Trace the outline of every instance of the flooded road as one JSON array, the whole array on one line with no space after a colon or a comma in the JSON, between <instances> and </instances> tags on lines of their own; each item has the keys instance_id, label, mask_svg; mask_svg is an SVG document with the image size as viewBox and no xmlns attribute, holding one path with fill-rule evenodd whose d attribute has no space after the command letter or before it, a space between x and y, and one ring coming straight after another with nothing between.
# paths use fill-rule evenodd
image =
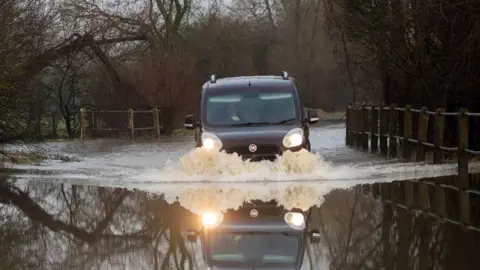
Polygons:
<instances>
[{"instance_id":1,"label":"flooded road","mask_svg":"<svg viewBox=\"0 0 480 270\"><path fill-rule=\"evenodd\" d=\"M456 174L456 165L431 165L419 163L403 163L350 149L344 146L345 128L343 124L332 124L312 129L311 140L314 154L303 152L287 155L274 162L248 163L235 156L194 149L193 137L165 138L155 142L104 140L47 143L39 146L51 152L74 157L76 161L69 162L50 160L37 165L9 165L0 171L0 258L5 269L184 269L206 270L200 239L192 243L187 241L186 231L201 228L202 214L213 211L220 213L240 213L246 204L254 201L259 205L272 201L285 210L295 209L309 213L306 228L318 230L321 238L319 243L311 243L307 238L301 246L289 245L283 252L293 249L302 251L303 269L472 269L479 259L476 253L479 247L478 233L439 221L433 217L394 207L364 193L358 188L358 184L420 178ZM243 254L236 237L231 239L228 248L219 244L220 258L236 258L241 262ZM292 256L272 254L278 243L255 253L265 253L263 258L271 263L283 263L293 260ZM255 243L247 246L247 250L259 246Z\"/></svg>"},{"instance_id":2,"label":"flooded road","mask_svg":"<svg viewBox=\"0 0 480 270\"><path fill-rule=\"evenodd\" d=\"M316 127L311 130L311 142L314 155L306 153L288 156L275 162L254 163L244 162L239 158L231 155L210 153L201 150L193 151L194 142L192 137L163 138L159 141L139 141L99 140L49 143L40 145L49 151L73 156L79 160L74 162L48 161L41 165L11 165L7 167L16 169L16 178L24 177L50 180L55 179L68 180L77 183L85 182L106 185L125 185L165 183L216 182L275 181L310 180L315 181L333 180L356 181L389 181L434 176L447 175L455 173L456 165L405 164L396 160L387 160L377 156L347 148L344 143L345 127L343 123L331 123L320 127Z\"/></svg>"},{"instance_id":3,"label":"flooded road","mask_svg":"<svg viewBox=\"0 0 480 270\"><path fill-rule=\"evenodd\" d=\"M232 199L226 204L210 204L204 200L203 196L218 194L217 186L206 184L202 187L197 186L197 196L185 196L177 201L164 200L164 196L173 197L168 192L151 192L118 188L40 182L35 180L18 182L3 179L0 183L0 257L3 269L185 269L206 270L199 238L193 243L187 241L185 235L186 231L200 226L202 211L211 210L218 206L235 209L242 207L245 190L226 191ZM281 188L269 197L285 204L285 208L300 207L310 211L311 218L308 222L308 228L315 228L321 233L320 243L305 242L302 269L326 270L331 269L470 269L479 261L477 253L480 242L478 233L464 231L460 227L445 223L440 223L434 218L416 214L384 204L355 188L333 190L325 194L306 183L297 183L289 188ZM231 243L220 252L222 256L240 256L243 251ZM270 262L290 260L289 255L268 257ZM313 206L322 197L322 207ZM299 199L299 193L306 194L308 198ZM265 213L259 208L259 219ZM266 252L272 253L274 249L270 247ZM183 193L189 193L186 186ZM217 198L221 201L227 198Z\"/></svg>"}]
</instances>

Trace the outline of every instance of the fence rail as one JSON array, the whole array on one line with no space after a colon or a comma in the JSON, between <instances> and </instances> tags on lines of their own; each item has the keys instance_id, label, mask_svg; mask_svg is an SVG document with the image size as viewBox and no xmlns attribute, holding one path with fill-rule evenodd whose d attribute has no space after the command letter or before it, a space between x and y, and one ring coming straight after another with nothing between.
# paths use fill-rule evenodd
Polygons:
<instances>
[{"instance_id":1,"label":"fence rail","mask_svg":"<svg viewBox=\"0 0 480 270\"><path fill-rule=\"evenodd\" d=\"M451 183L439 185L436 180L431 183L426 182L421 185L433 185L436 189L441 188L440 194L444 193L445 189L456 190L460 206L470 205L470 196L474 194L480 194L478 190L472 190L469 172L469 166L470 156L480 156L480 151L468 148L469 144L469 117L478 117L480 113L472 113L463 108L456 112L445 112L442 108L431 112L425 107L416 110L410 106L399 108L394 104L387 106L369 106L365 104L348 104L347 109L346 132L346 144L367 151L395 158L399 156L406 161L412 160L412 152L416 152L416 161L425 161L426 153L429 149L433 150L433 164L440 164L444 162L444 152L455 152L458 166L457 173ZM444 145L445 121L445 116L452 116L457 118L458 136L455 147L448 147ZM434 117L433 142L426 141L430 116ZM399 118L397 114L403 111L403 136L398 135ZM418 120L416 140L413 137L413 122L414 113ZM469 220L466 210L462 207L461 212L462 222ZM398 152L401 147L401 153Z\"/></svg>"},{"instance_id":2,"label":"fence rail","mask_svg":"<svg viewBox=\"0 0 480 270\"><path fill-rule=\"evenodd\" d=\"M129 131L129 136L131 140L135 140L135 131L151 130L157 138L160 138L160 130L163 126L161 122L161 110L155 108L151 110L131 110L133 109L125 110L87 110L83 108L80 111L80 136L81 140L85 139L87 134L87 130L94 131ZM118 128L98 128L97 123L97 116L101 113L123 113L127 114L127 126ZM146 114L151 112L152 116L152 126L144 127L135 127L135 114ZM86 121L86 114L90 114L91 122L87 128Z\"/></svg>"},{"instance_id":3,"label":"fence rail","mask_svg":"<svg viewBox=\"0 0 480 270\"><path fill-rule=\"evenodd\" d=\"M469 179L477 188L463 189L453 184L459 176L454 175L431 178L424 178L417 180L411 180L397 181L390 183L385 183L363 184L361 186L365 192L371 194L377 199L396 207L426 215L433 217L443 222L447 222L461 227L465 230L480 232L480 216L478 215L480 203L480 191L478 185L480 178L480 174L470 174Z\"/></svg>"},{"instance_id":4,"label":"fence rail","mask_svg":"<svg viewBox=\"0 0 480 270\"><path fill-rule=\"evenodd\" d=\"M442 108L435 111L430 111L425 107L418 109L414 109L408 105L404 108L397 108L394 103L390 106L379 106L355 105L349 104L347 108L346 143L349 146L354 146L363 150L369 150L369 143L371 153L380 152L382 156L398 157L398 150L399 142L403 144L401 156L404 160L411 160L413 150L415 145L416 161L425 161L425 154L428 149L433 150L433 164L442 164L445 151L457 153L458 173L463 183L468 176L468 164L470 155L475 156L480 156L480 150L468 149L469 133L469 117L475 117L480 116L480 113L472 113L467 111L467 109L460 109L459 112L445 112ZM457 118L458 128L458 133L457 146L453 147L448 147L444 145L445 123L445 116L453 116ZM428 142L427 137L428 125L430 117L434 117L434 142ZM397 112L403 112L403 136L398 135ZM418 118L417 139L413 139L413 120L414 112Z\"/></svg>"}]
</instances>

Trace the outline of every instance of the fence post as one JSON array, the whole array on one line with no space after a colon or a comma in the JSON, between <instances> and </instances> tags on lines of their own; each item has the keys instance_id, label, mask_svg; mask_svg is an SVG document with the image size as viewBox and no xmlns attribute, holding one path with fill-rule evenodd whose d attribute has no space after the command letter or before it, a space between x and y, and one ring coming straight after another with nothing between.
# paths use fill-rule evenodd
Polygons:
<instances>
[{"instance_id":1,"label":"fence post","mask_svg":"<svg viewBox=\"0 0 480 270\"><path fill-rule=\"evenodd\" d=\"M132 109L129 109L128 114L128 120L130 132L130 138L133 142L134 138L134 113Z\"/></svg>"},{"instance_id":2,"label":"fence post","mask_svg":"<svg viewBox=\"0 0 480 270\"><path fill-rule=\"evenodd\" d=\"M378 183L375 183L371 184L371 186L372 194L375 199L379 197L380 197L381 191L380 193L380 188Z\"/></svg>"},{"instance_id":3,"label":"fence post","mask_svg":"<svg viewBox=\"0 0 480 270\"><path fill-rule=\"evenodd\" d=\"M381 222L381 234L382 248L383 250L381 256L382 256L381 260L384 265L393 265L395 259L395 255L393 250L396 241L392 239L391 233L394 222L393 210L393 206L387 203L383 203L383 218Z\"/></svg>"},{"instance_id":4,"label":"fence post","mask_svg":"<svg viewBox=\"0 0 480 270\"><path fill-rule=\"evenodd\" d=\"M434 197L435 201L435 211L439 216L443 217L447 217L446 203L445 190L440 184L436 184L435 187L435 193Z\"/></svg>"},{"instance_id":5,"label":"fence post","mask_svg":"<svg viewBox=\"0 0 480 270\"><path fill-rule=\"evenodd\" d=\"M346 122L345 120L346 125L345 130L346 131L345 136L345 145L348 146L349 146L349 106L350 102L348 102L346 108L345 116Z\"/></svg>"},{"instance_id":6,"label":"fence post","mask_svg":"<svg viewBox=\"0 0 480 270\"><path fill-rule=\"evenodd\" d=\"M158 110L159 109L155 108L152 110L153 118L153 125L155 129L157 139L158 138L160 138L160 134L159 117Z\"/></svg>"},{"instance_id":7,"label":"fence post","mask_svg":"<svg viewBox=\"0 0 480 270\"><path fill-rule=\"evenodd\" d=\"M414 183L413 183L410 181L404 181L405 195L405 202L406 206L410 208L414 207L415 200L414 195Z\"/></svg>"},{"instance_id":8,"label":"fence post","mask_svg":"<svg viewBox=\"0 0 480 270\"><path fill-rule=\"evenodd\" d=\"M460 217L460 221L466 224L470 224L471 221L470 216L470 195L465 190L469 188L469 172L468 170L469 154L464 150L468 148L469 142L469 120L467 114L468 110L464 108L459 110L458 123L458 152L457 156L458 164L458 169L457 182L456 184L459 188L458 196L459 196Z\"/></svg>"},{"instance_id":9,"label":"fence post","mask_svg":"<svg viewBox=\"0 0 480 270\"><path fill-rule=\"evenodd\" d=\"M390 199L392 203L392 204L396 204L401 202L400 200L400 196L401 196L399 191L400 187L400 182L396 181L393 181L388 185L390 190Z\"/></svg>"},{"instance_id":10,"label":"fence post","mask_svg":"<svg viewBox=\"0 0 480 270\"><path fill-rule=\"evenodd\" d=\"M379 132L380 148L380 152L382 156L387 156L388 154L388 144L386 135L388 134L388 115L386 111L384 109L384 104L379 105Z\"/></svg>"},{"instance_id":11,"label":"fence post","mask_svg":"<svg viewBox=\"0 0 480 270\"><path fill-rule=\"evenodd\" d=\"M362 133L361 133L363 125L362 122L363 115L361 112L361 108L359 104L356 104L355 107L355 111L354 109L356 122L355 125L355 148L357 148L357 149L361 147L361 143Z\"/></svg>"},{"instance_id":12,"label":"fence post","mask_svg":"<svg viewBox=\"0 0 480 270\"><path fill-rule=\"evenodd\" d=\"M404 116L403 137L402 158L405 160L409 160L411 159L412 149L411 145L412 145L409 139L412 139L413 130L412 115L412 110L411 112L412 106L410 105L406 105L405 107Z\"/></svg>"},{"instance_id":13,"label":"fence post","mask_svg":"<svg viewBox=\"0 0 480 270\"><path fill-rule=\"evenodd\" d=\"M57 114L55 111L52 115L52 120L51 118L52 124L52 136L53 138L57 138Z\"/></svg>"},{"instance_id":14,"label":"fence post","mask_svg":"<svg viewBox=\"0 0 480 270\"><path fill-rule=\"evenodd\" d=\"M425 147L422 143L427 141L428 121L428 114L426 114L427 108L427 107L420 108L418 123L418 137L417 135L418 145L416 155L416 162L425 161Z\"/></svg>"},{"instance_id":15,"label":"fence post","mask_svg":"<svg viewBox=\"0 0 480 270\"><path fill-rule=\"evenodd\" d=\"M421 180L418 183L419 200L418 203L420 207L420 209L425 210L430 210L430 198L428 189L428 185L426 184Z\"/></svg>"},{"instance_id":16,"label":"fence post","mask_svg":"<svg viewBox=\"0 0 480 270\"><path fill-rule=\"evenodd\" d=\"M391 198L391 183L380 183L380 198L383 200L390 200Z\"/></svg>"},{"instance_id":17,"label":"fence post","mask_svg":"<svg viewBox=\"0 0 480 270\"><path fill-rule=\"evenodd\" d=\"M346 116L346 136L345 141L346 139L346 145L350 147L351 145L352 140L351 139L351 109L352 103L350 102L347 103Z\"/></svg>"},{"instance_id":18,"label":"fence post","mask_svg":"<svg viewBox=\"0 0 480 270\"><path fill-rule=\"evenodd\" d=\"M444 109L440 108L436 111L435 119L434 138L434 143L435 149L434 147L433 163L436 164L442 164L443 160L443 151L439 147L443 145L444 139L445 118L444 114L443 116Z\"/></svg>"},{"instance_id":19,"label":"fence post","mask_svg":"<svg viewBox=\"0 0 480 270\"><path fill-rule=\"evenodd\" d=\"M391 104L390 107L389 128L389 145L390 157L394 157L393 158L397 157L397 140L395 136L397 135L397 129L396 104Z\"/></svg>"},{"instance_id":20,"label":"fence post","mask_svg":"<svg viewBox=\"0 0 480 270\"><path fill-rule=\"evenodd\" d=\"M159 134L160 132L160 131L163 127L163 111L164 110L160 109L158 111L158 116L159 130Z\"/></svg>"},{"instance_id":21,"label":"fence post","mask_svg":"<svg viewBox=\"0 0 480 270\"><path fill-rule=\"evenodd\" d=\"M93 111L92 110L91 117L91 123L89 123L90 129L91 127L90 132L91 136L95 138L96 136L97 138L97 129L98 127L97 123L98 113L96 113Z\"/></svg>"},{"instance_id":22,"label":"fence post","mask_svg":"<svg viewBox=\"0 0 480 270\"><path fill-rule=\"evenodd\" d=\"M81 108L80 111L80 139L83 141L85 138L85 112L84 108Z\"/></svg>"},{"instance_id":23,"label":"fence post","mask_svg":"<svg viewBox=\"0 0 480 270\"><path fill-rule=\"evenodd\" d=\"M468 148L469 140L469 122L468 115L466 115L468 111L467 109L460 109L458 117L458 160L458 177L459 183L458 183L460 187L465 187L469 184L468 175L468 166L469 156L467 152L464 150Z\"/></svg>"},{"instance_id":24,"label":"fence post","mask_svg":"<svg viewBox=\"0 0 480 270\"><path fill-rule=\"evenodd\" d=\"M361 110L361 105L359 104L357 104L355 110L357 122L356 120L356 129L355 127L356 133L356 143L355 145L357 149L360 149L361 148L363 131L363 114Z\"/></svg>"},{"instance_id":25,"label":"fence post","mask_svg":"<svg viewBox=\"0 0 480 270\"><path fill-rule=\"evenodd\" d=\"M372 104L371 109L371 120L370 124L371 144L371 152L373 153L377 153L378 151L378 141L379 137L378 133L379 133L378 123L378 119L380 107L376 109Z\"/></svg>"},{"instance_id":26,"label":"fence post","mask_svg":"<svg viewBox=\"0 0 480 270\"><path fill-rule=\"evenodd\" d=\"M368 104L364 103L362 105L361 115L362 113L362 150L367 151L368 151L369 147L369 137L368 133L369 129L368 122L369 115L367 105Z\"/></svg>"}]
</instances>

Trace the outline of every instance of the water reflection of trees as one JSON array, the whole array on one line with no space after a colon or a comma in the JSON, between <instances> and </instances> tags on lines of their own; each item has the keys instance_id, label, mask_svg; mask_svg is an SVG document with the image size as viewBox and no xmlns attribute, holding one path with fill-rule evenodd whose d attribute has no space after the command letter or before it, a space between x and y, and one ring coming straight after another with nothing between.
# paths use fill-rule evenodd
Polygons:
<instances>
[{"instance_id":1,"label":"water reflection of trees","mask_svg":"<svg viewBox=\"0 0 480 270\"><path fill-rule=\"evenodd\" d=\"M477 269L480 259L478 252L480 245L480 234L474 231L466 231L456 225L448 223L443 223L431 216L396 207L378 200L374 200L372 196L364 193L359 189L354 188L349 190L337 190L332 192L325 197L325 202L321 207L314 210L312 222L319 227L323 235L322 244L316 251L317 255L321 253L329 259L331 269L444 269Z\"/></svg>"},{"instance_id":2,"label":"water reflection of trees","mask_svg":"<svg viewBox=\"0 0 480 270\"><path fill-rule=\"evenodd\" d=\"M0 214L2 218L0 225L0 259L5 269L36 268L42 266L55 269L88 268L99 268L116 266L121 268L130 267L137 269L193 269L195 264L193 256L198 247L187 246L182 234L182 230L195 224L195 216L177 204L169 204L160 196L152 196L142 192L134 192L124 189L49 184L35 185L29 184L21 185L10 182L0 182Z\"/></svg>"},{"instance_id":3,"label":"water reflection of trees","mask_svg":"<svg viewBox=\"0 0 480 270\"><path fill-rule=\"evenodd\" d=\"M0 181L0 256L2 269L71 269L75 268L88 269L110 268L155 269L204 269L199 246L187 244L182 233L185 229L197 226L197 217L177 203L168 204L162 196L124 189L54 184L24 184L5 181ZM447 223L441 223L433 217L396 207L378 200L358 189L334 190L326 196L322 207L313 209L312 225L319 228L323 236L321 243L310 247L304 265L306 269L323 269L324 261L327 257L333 269L475 269L480 260L477 254L480 246L479 233L464 230L459 226Z\"/></svg>"}]
</instances>

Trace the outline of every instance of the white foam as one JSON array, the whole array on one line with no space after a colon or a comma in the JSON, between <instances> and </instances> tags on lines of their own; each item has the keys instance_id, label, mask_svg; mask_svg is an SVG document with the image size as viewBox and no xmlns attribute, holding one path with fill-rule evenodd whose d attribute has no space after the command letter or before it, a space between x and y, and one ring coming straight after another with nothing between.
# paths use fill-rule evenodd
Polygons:
<instances>
[{"instance_id":1,"label":"white foam","mask_svg":"<svg viewBox=\"0 0 480 270\"><path fill-rule=\"evenodd\" d=\"M350 176L352 167L346 166L335 167L330 162L326 161L318 154L311 153L305 150L294 152L287 151L275 161L268 161L252 162L244 160L236 154L228 154L224 152L213 151L202 148L196 148L180 158L178 162L168 161L162 169L151 170L131 178L131 180L158 182L194 182L217 181L223 182L276 181L289 181L293 179L302 180L341 179L345 179Z\"/></svg>"}]
</instances>

